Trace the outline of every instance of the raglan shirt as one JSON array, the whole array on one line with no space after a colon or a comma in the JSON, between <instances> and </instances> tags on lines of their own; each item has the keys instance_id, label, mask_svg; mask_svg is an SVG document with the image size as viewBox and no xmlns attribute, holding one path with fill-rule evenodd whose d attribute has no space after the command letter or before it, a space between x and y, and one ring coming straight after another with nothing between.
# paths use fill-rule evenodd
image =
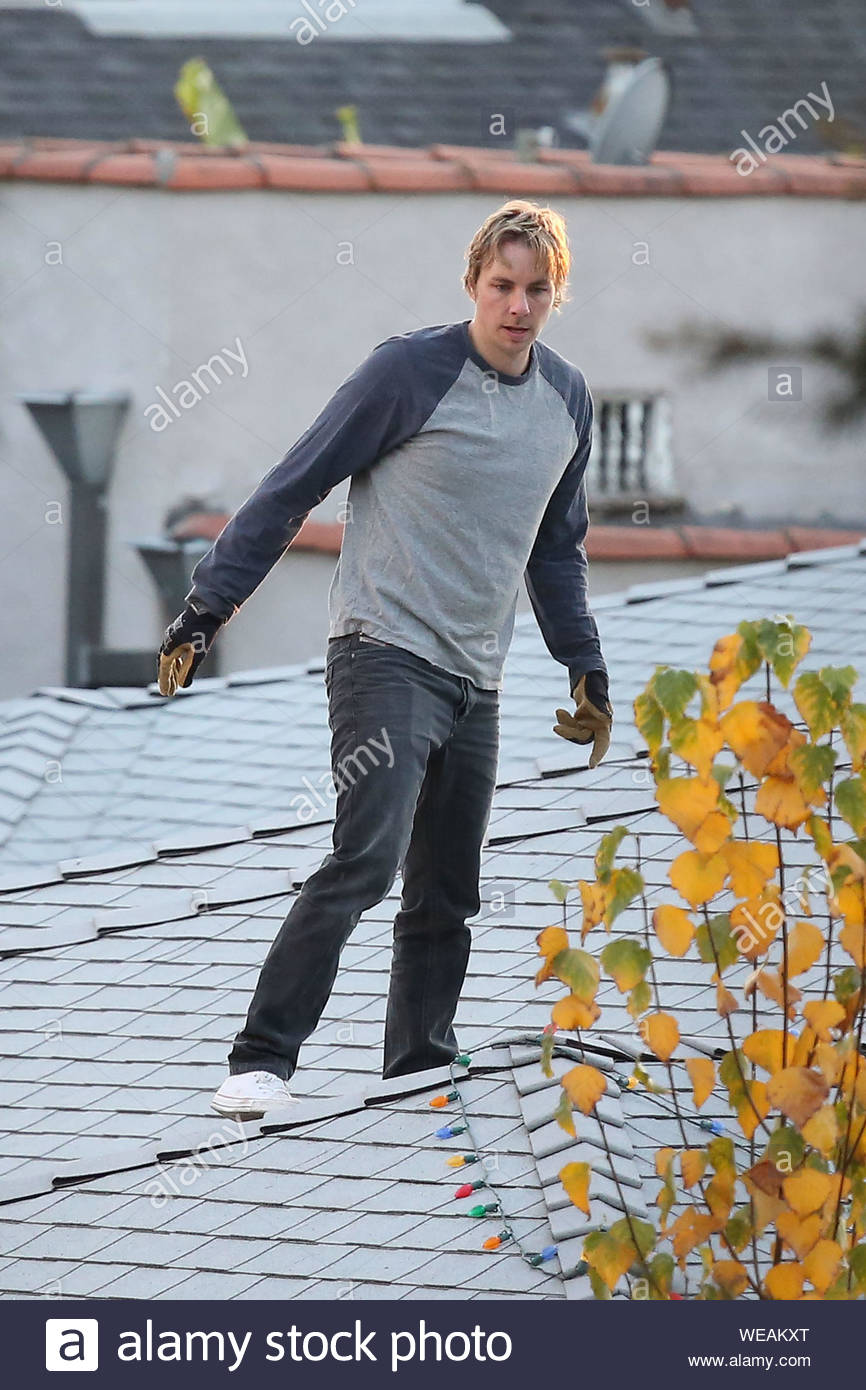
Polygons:
<instances>
[{"instance_id":1,"label":"raglan shirt","mask_svg":"<svg viewBox=\"0 0 866 1390\"><path fill-rule=\"evenodd\" d=\"M499 689L512 635L521 574L548 651L568 669L570 690L585 671L605 669L596 624L588 608L585 540L588 518L584 478L591 441L593 402L581 371L545 344L533 342L527 371L519 377L496 372L475 350L465 321L398 334L379 344L339 388L317 418L247 498L194 569L189 594L219 616L230 618L285 552L309 512L339 483L350 477L341 552L329 592L329 637L358 632L403 648L486 689Z\"/></svg>"}]
</instances>

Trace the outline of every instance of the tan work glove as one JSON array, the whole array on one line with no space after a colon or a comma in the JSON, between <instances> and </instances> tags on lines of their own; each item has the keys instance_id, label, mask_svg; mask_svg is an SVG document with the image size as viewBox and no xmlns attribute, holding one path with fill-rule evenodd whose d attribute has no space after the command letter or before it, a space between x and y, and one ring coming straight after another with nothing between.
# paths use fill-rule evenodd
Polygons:
<instances>
[{"instance_id":1,"label":"tan work glove","mask_svg":"<svg viewBox=\"0 0 866 1390\"><path fill-rule=\"evenodd\" d=\"M608 695L608 681L606 671L594 670L581 676L571 692L577 707L573 714L561 708L556 709L557 722L553 731L562 737L579 744L594 743L589 762L590 768L595 768L604 757L610 747L612 722L612 710Z\"/></svg>"},{"instance_id":2,"label":"tan work glove","mask_svg":"<svg viewBox=\"0 0 866 1390\"><path fill-rule=\"evenodd\" d=\"M184 610L167 628L158 655L158 688L163 696L173 696L179 688L188 688L224 620L199 606L187 605Z\"/></svg>"}]
</instances>

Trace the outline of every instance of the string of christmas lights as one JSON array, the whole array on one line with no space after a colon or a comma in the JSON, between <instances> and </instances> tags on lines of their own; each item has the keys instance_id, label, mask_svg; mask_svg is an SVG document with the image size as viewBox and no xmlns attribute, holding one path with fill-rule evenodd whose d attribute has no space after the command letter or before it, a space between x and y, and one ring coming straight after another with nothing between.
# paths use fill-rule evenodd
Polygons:
<instances>
[{"instance_id":1,"label":"string of christmas lights","mask_svg":"<svg viewBox=\"0 0 866 1390\"><path fill-rule=\"evenodd\" d=\"M558 1256L558 1245L545 1246L541 1251L529 1250L518 1236L512 1223L514 1219L535 1220L531 1218L509 1218L496 1186L486 1172L484 1177L461 1184L454 1193L456 1201L487 1189L493 1199L470 1208L468 1214L480 1220L494 1215L501 1218L502 1230L484 1241L482 1247L491 1251L511 1243L530 1267L537 1268ZM483 1149L476 1141L463 1097L458 1087L458 1079L466 1080L466 1073L459 1079L455 1074L455 1068L469 1068L472 1058L467 1054L462 1054L448 1064L452 1086L448 1092L433 1097L429 1103L432 1109L443 1109L455 1103L459 1108L459 1122L445 1124L435 1131L437 1138L446 1139L466 1134L470 1152L453 1155L446 1160L449 1167L460 1168L482 1161ZM718 1136L727 1133L723 1121L685 1114L680 1111L681 1117L706 1133ZM551 1054L586 1062L586 1053L582 1044L559 1043L554 1041ZM641 1093L652 1101L672 1119L677 1119L677 1109L659 1093L644 1087ZM541 1035L522 1036L518 1039L498 1040L491 1046L511 1046L517 1043L541 1045L554 1029L546 1029ZM621 1089L635 1091L640 1084L639 1078L615 1071L610 1074ZM563 1270L561 1274L571 1277L587 1273L586 1261L581 1260L573 1269ZM543 1271L553 1277L553 1271Z\"/></svg>"},{"instance_id":2,"label":"string of christmas lights","mask_svg":"<svg viewBox=\"0 0 866 1390\"><path fill-rule=\"evenodd\" d=\"M469 1209L468 1215L480 1219L495 1216L500 1217L502 1229L482 1242L482 1248L493 1251L506 1244L512 1244L527 1264L536 1269L558 1256L557 1245L544 1246L540 1252L528 1249L518 1235L512 1223L516 1219L535 1221L534 1217L513 1218L507 1214L496 1186L486 1173L483 1178L464 1183L456 1189L454 1196L457 1201L487 1188L494 1200L478 1204ZM434 1097L430 1102L432 1108L441 1109L455 1102L459 1107L461 1122L446 1124L435 1131L437 1138L445 1139L466 1133L471 1152L453 1155L447 1160L448 1166L455 1168L472 1165L482 1160L483 1148L476 1141L462 1095L457 1086L456 1067L467 1068L471 1062L469 1054L461 1054L448 1065L453 1088L448 1093ZM543 1270L544 1274L555 1278L552 1271ZM585 1266L573 1272L585 1272Z\"/></svg>"}]
</instances>

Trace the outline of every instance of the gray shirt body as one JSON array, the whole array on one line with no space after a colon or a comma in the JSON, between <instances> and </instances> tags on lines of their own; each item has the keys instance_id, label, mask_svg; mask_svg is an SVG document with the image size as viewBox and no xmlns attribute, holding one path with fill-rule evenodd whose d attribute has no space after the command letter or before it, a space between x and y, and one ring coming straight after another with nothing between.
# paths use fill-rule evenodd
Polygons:
<instances>
[{"instance_id":1,"label":"gray shirt body","mask_svg":"<svg viewBox=\"0 0 866 1390\"><path fill-rule=\"evenodd\" d=\"M311 508L344 478L351 477L341 552L329 593L330 637L358 631L401 647L484 688L500 689L522 576L549 651L569 669L570 685L586 670L604 668L597 631L587 606L584 540L588 520L583 478L591 440L592 401L581 371L543 343L533 343L527 371L519 378L496 372L476 353L465 321L397 335L382 342L336 392L315 422L240 508L193 571L191 594L223 616L231 616L288 546Z\"/></svg>"}]
</instances>

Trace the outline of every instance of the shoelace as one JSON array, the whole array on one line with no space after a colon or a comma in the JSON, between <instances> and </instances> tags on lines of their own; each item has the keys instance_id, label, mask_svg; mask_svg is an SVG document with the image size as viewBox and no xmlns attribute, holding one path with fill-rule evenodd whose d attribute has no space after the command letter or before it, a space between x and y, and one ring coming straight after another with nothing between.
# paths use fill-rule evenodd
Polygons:
<instances>
[{"instance_id":1,"label":"shoelace","mask_svg":"<svg viewBox=\"0 0 866 1390\"><path fill-rule=\"evenodd\" d=\"M259 1089L274 1094L281 1092L286 1088L286 1083L280 1078L274 1074L270 1073L262 1073L262 1078L257 1085Z\"/></svg>"}]
</instances>

